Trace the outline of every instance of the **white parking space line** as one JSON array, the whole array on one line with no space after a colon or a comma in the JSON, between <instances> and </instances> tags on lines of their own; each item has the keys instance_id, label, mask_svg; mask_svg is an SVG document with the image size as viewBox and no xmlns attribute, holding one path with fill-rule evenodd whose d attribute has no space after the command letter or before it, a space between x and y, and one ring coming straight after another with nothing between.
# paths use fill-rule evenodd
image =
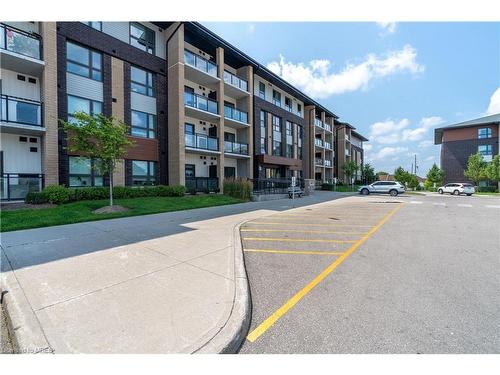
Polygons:
<instances>
[{"instance_id":1,"label":"white parking space line","mask_svg":"<svg viewBox=\"0 0 500 375\"><path fill-rule=\"evenodd\" d=\"M423 202L421 201L411 201L408 203L413 204L423 204Z\"/></svg>"},{"instance_id":2,"label":"white parking space line","mask_svg":"<svg viewBox=\"0 0 500 375\"><path fill-rule=\"evenodd\" d=\"M459 204L456 206L461 207L472 207L472 205L468 204Z\"/></svg>"},{"instance_id":3,"label":"white parking space line","mask_svg":"<svg viewBox=\"0 0 500 375\"><path fill-rule=\"evenodd\" d=\"M487 205L484 207L491 208L500 208L500 205Z\"/></svg>"},{"instance_id":4,"label":"white parking space line","mask_svg":"<svg viewBox=\"0 0 500 375\"><path fill-rule=\"evenodd\" d=\"M444 203L433 203L433 205L438 206L446 206L446 204Z\"/></svg>"}]
</instances>

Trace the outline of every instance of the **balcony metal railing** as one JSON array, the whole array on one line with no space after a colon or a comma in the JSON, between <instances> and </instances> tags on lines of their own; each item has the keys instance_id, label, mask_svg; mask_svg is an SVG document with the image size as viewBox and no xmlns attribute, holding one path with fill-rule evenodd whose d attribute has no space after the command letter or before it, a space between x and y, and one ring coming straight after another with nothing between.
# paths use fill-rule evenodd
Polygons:
<instances>
[{"instance_id":1,"label":"balcony metal railing","mask_svg":"<svg viewBox=\"0 0 500 375\"><path fill-rule=\"evenodd\" d=\"M270 178L268 179L250 179L251 183L252 181L254 194L258 195L279 194L287 194L288 190L291 186L291 178ZM303 189L305 185L303 179L296 178L296 186Z\"/></svg>"},{"instance_id":2,"label":"balcony metal railing","mask_svg":"<svg viewBox=\"0 0 500 375\"><path fill-rule=\"evenodd\" d=\"M1 175L0 190L1 200L23 200L29 192L38 192L42 190L43 186L43 174L37 174L5 173Z\"/></svg>"},{"instance_id":3,"label":"balcony metal railing","mask_svg":"<svg viewBox=\"0 0 500 375\"><path fill-rule=\"evenodd\" d=\"M236 87L244 91L248 92L248 82L244 79L237 76L227 71L224 71L224 82Z\"/></svg>"},{"instance_id":4,"label":"balcony metal railing","mask_svg":"<svg viewBox=\"0 0 500 375\"><path fill-rule=\"evenodd\" d=\"M332 131L332 128L330 124L325 123L324 125L324 129L330 132Z\"/></svg>"},{"instance_id":5,"label":"balcony metal railing","mask_svg":"<svg viewBox=\"0 0 500 375\"><path fill-rule=\"evenodd\" d=\"M345 154L346 156L350 156L350 150L349 149L345 149Z\"/></svg>"},{"instance_id":6,"label":"balcony metal railing","mask_svg":"<svg viewBox=\"0 0 500 375\"><path fill-rule=\"evenodd\" d=\"M244 155L248 155L248 145L247 143L243 143L228 141L224 141L224 152L228 153Z\"/></svg>"},{"instance_id":7,"label":"balcony metal railing","mask_svg":"<svg viewBox=\"0 0 500 375\"><path fill-rule=\"evenodd\" d=\"M345 138L345 140L349 142L350 142L350 138L346 133Z\"/></svg>"},{"instance_id":8,"label":"balcony metal railing","mask_svg":"<svg viewBox=\"0 0 500 375\"><path fill-rule=\"evenodd\" d=\"M324 147L327 149L331 150L332 148L332 144L328 142L325 141L324 143Z\"/></svg>"},{"instance_id":9,"label":"balcony metal railing","mask_svg":"<svg viewBox=\"0 0 500 375\"><path fill-rule=\"evenodd\" d=\"M37 126L42 126L42 103L37 101L11 96L1 95L0 116L1 121Z\"/></svg>"},{"instance_id":10,"label":"balcony metal railing","mask_svg":"<svg viewBox=\"0 0 500 375\"><path fill-rule=\"evenodd\" d=\"M323 141L321 139L315 138L315 145L321 147L323 147Z\"/></svg>"},{"instance_id":11,"label":"balcony metal railing","mask_svg":"<svg viewBox=\"0 0 500 375\"><path fill-rule=\"evenodd\" d=\"M185 186L188 192L192 191L201 192L214 192L218 191L219 187L218 178L206 177L185 177Z\"/></svg>"},{"instance_id":12,"label":"balcony metal railing","mask_svg":"<svg viewBox=\"0 0 500 375\"><path fill-rule=\"evenodd\" d=\"M228 119L230 119L241 122L248 124L248 113L244 111L239 110L229 106L224 106L224 117Z\"/></svg>"},{"instance_id":13,"label":"balcony metal railing","mask_svg":"<svg viewBox=\"0 0 500 375\"><path fill-rule=\"evenodd\" d=\"M0 22L0 49L2 49L40 60L42 55L42 48L41 37L36 34L27 32L4 24Z\"/></svg>"},{"instance_id":14,"label":"balcony metal railing","mask_svg":"<svg viewBox=\"0 0 500 375\"><path fill-rule=\"evenodd\" d=\"M319 158L315 158L315 165L323 166L324 165L323 160L324 159Z\"/></svg>"},{"instance_id":15,"label":"balcony metal railing","mask_svg":"<svg viewBox=\"0 0 500 375\"><path fill-rule=\"evenodd\" d=\"M200 95L188 92L185 92L184 99L185 105L194 108L209 112L217 115L218 109L218 105L217 101L208 98Z\"/></svg>"},{"instance_id":16,"label":"balcony metal railing","mask_svg":"<svg viewBox=\"0 0 500 375\"><path fill-rule=\"evenodd\" d=\"M218 138L208 136L204 134L195 133L197 134L185 134L185 146L187 147L205 150L214 151L218 151Z\"/></svg>"},{"instance_id":17,"label":"balcony metal railing","mask_svg":"<svg viewBox=\"0 0 500 375\"><path fill-rule=\"evenodd\" d=\"M190 51L184 49L184 60L185 64L189 65L208 74L212 76L217 77L217 64L214 63L198 55L197 55Z\"/></svg>"},{"instance_id":18,"label":"balcony metal railing","mask_svg":"<svg viewBox=\"0 0 500 375\"><path fill-rule=\"evenodd\" d=\"M324 164L326 167L331 167L332 165L332 164L331 160L326 160L325 159Z\"/></svg>"},{"instance_id":19,"label":"balcony metal railing","mask_svg":"<svg viewBox=\"0 0 500 375\"><path fill-rule=\"evenodd\" d=\"M319 119L315 118L314 120L314 124L319 127L321 128L325 127L323 125L323 122Z\"/></svg>"}]
</instances>

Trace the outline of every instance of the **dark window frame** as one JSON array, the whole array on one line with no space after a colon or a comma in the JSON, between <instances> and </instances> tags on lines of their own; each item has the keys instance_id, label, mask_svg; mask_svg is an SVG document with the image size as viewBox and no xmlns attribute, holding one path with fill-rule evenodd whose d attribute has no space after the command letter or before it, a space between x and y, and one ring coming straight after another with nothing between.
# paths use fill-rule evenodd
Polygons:
<instances>
[{"instance_id":1,"label":"dark window frame","mask_svg":"<svg viewBox=\"0 0 500 375\"><path fill-rule=\"evenodd\" d=\"M156 35L155 31L145 26L138 22L129 22L129 44L145 52L155 55L156 51L155 45L156 43ZM132 35L132 27L135 27L139 29L143 29L143 35L146 36L146 39L142 38L138 38ZM139 44L144 45L145 50L142 49L131 43L133 38ZM147 40L147 35L149 31L152 35L154 40L150 41ZM151 51L148 50L151 49Z\"/></svg>"},{"instance_id":2,"label":"dark window frame","mask_svg":"<svg viewBox=\"0 0 500 375\"><path fill-rule=\"evenodd\" d=\"M273 89L272 101L275 106L281 107L281 93L278 91ZM276 98L279 97L279 100ZM277 94L276 96L274 95Z\"/></svg>"},{"instance_id":3,"label":"dark window frame","mask_svg":"<svg viewBox=\"0 0 500 375\"><path fill-rule=\"evenodd\" d=\"M102 32L102 21L85 21L81 22L88 26L98 31ZM99 26L99 28L94 27L94 25L96 22Z\"/></svg>"},{"instance_id":4,"label":"dark window frame","mask_svg":"<svg viewBox=\"0 0 500 375\"><path fill-rule=\"evenodd\" d=\"M487 139L492 138L492 130L490 127L486 127L484 128L478 128L478 139ZM485 131L486 134L482 134L482 131Z\"/></svg>"},{"instance_id":5,"label":"dark window frame","mask_svg":"<svg viewBox=\"0 0 500 375\"><path fill-rule=\"evenodd\" d=\"M81 158L90 159L90 174L71 173L71 162L72 161L68 160L68 186L72 188L80 188L100 186L105 186L105 182L104 180L105 174L100 174L95 166L96 161L100 159L95 158L91 158L83 156L72 155L68 158ZM72 177L77 177L75 178L82 177L90 177L91 184L89 186L75 185L71 185L70 182ZM96 177L98 178L102 178L102 185L95 185L95 181Z\"/></svg>"},{"instance_id":6,"label":"dark window frame","mask_svg":"<svg viewBox=\"0 0 500 375\"><path fill-rule=\"evenodd\" d=\"M94 103L100 103L101 108L101 112L98 112L102 114L103 107L104 103L96 100L90 99L75 95L67 94L67 120L70 121L70 118L74 118L74 117L71 112L70 114L68 107L69 107L69 97L72 97L85 100L90 102L89 109L90 107L90 115L95 115L94 108Z\"/></svg>"},{"instance_id":7,"label":"dark window frame","mask_svg":"<svg viewBox=\"0 0 500 375\"><path fill-rule=\"evenodd\" d=\"M66 72L101 82L103 81L103 55L102 53L82 45L68 40L66 43ZM68 44L71 44L80 48L87 50L88 54L88 66L78 61L69 58L68 53ZM69 63L88 69L88 74L86 75L75 72L68 69ZM100 57L100 64L99 68L94 68L93 58L94 54L99 55ZM94 72L99 72L99 79L94 78Z\"/></svg>"},{"instance_id":8,"label":"dark window frame","mask_svg":"<svg viewBox=\"0 0 500 375\"><path fill-rule=\"evenodd\" d=\"M266 87L264 82L259 81L259 97L265 100L266 98ZM261 90L262 88L263 86L263 90Z\"/></svg>"},{"instance_id":9,"label":"dark window frame","mask_svg":"<svg viewBox=\"0 0 500 375\"><path fill-rule=\"evenodd\" d=\"M196 176L196 165L194 164L185 164L185 178L195 178ZM187 172L188 169L192 169L193 175L191 176L187 176L186 172Z\"/></svg>"},{"instance_id":10,"label":"dark window frame","mask_svg":"<svg viewBox=\"0 0 500 375\"><path fill-rule=\"evenodd\" d=\"M151 72L145 69L140 68L136 66L131 66L130 82L131 86L130 88L132 92L150 97L156 97L155 92L155 84L154 73ZM132 69L136 69L142 71L146 73L146 81L145 83L133 80L132 75ZM140 92L136 91L133 90L133 84L141 86L145 88L145 93ZM148 93L151 92L151 94Z\"/></svg>"},{"instance_id":11,"label":"dark window frame","mask_svg":"<svg viewBox=\"0 0 500 375\"><path fill-rule=\"evenodd\" d=\"M136 110L131 110L131 119L130 134L135 137L145 138L150 139L156 139L157 135L157 116L153 114ZM134 125L133 126L132 119L132 113L134 112L140 113L146 115L147 123L145 128L140 126ZM133 134L133 129L142 129L142 130L146 129L147 135L146 137L139 135ZM152 131L153 133L153 137L150 137L150 132ZM152 117L152 124L150 124L150 120Z\"/></svg>"},{"instance_id":12,"label":"dark window frame","mask_svg":"<svg viewBox=\"0 0 500 375\"><path fill-rule=\"evenodd\" d=\"M131 170L132 174L131 178L132 182L132 186L153 186L157 184L156 163L155 161L145 160L139 160L133 159L135 160L131 160ZM145 175L134 175L133 170L133 166L134 162L147 162L147 170ZM135 183L134 179L137 179L144 182L144 177L146 183L139 184Z\"/></svg>"},{"instance_id":13,"label":"dark window frame","mask_svg":"<svg viewBox=\"0 0 500 375\"><path fill-rule=\"evenodd\" d=\"M260 154L266 154L267 152L267 113L261 109L260 114L259 122L260 128Z\"/></svg>"}]
</instances>

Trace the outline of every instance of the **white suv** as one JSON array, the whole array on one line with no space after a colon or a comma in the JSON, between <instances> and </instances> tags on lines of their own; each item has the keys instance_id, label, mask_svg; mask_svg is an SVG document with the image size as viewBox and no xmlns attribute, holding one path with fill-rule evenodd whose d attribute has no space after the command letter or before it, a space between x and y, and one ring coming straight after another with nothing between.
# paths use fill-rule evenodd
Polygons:
<instances>
[{"instance_id":1,"label":"white suv","mask_svg":"<svg viewBox=\"0 0 500 375\"><path fill-rule=\"evenodd\" d=\"M438 190L437 190L439 194L448 193L455 195L466 194L467 196L471 196L474 192L475 194L475 189L473 185L466 183L450 183L438 188Z\"/></svg>"},{"instance_id":2,"label":"white suv","mask_svg":"<svg viewBox=\"0 0 500 375\"><path fill-rule=\"evenodd\" d=\"M369 185L361 186L358 190L360 194L367 195L371 193L388 193L392 196L396 196L401 193L405 193L405 187L398 182L394 181L378 181Z\"/></svg>"}]
</instances>

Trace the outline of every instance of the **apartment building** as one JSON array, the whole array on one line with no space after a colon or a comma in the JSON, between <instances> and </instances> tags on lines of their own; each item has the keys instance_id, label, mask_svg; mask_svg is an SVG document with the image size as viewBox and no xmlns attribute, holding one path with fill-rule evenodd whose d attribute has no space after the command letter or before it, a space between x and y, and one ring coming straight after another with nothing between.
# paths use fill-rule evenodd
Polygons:
<instances>
[{"instance_id":1,"label":"apartment building","mask_svg":"<svg viewBox=\"0 0 500 375\"><path fill-rule=\"evenodd\" d=\"M60 128L59 119L71 122L76 111L113 116L128 125L130 138L134 144L118 167L113 177L116 185L141 186L159 184L182 184L192 191L221 191L223 178L282 179L292 177L328 181L337 175L336 154L339 149L336 115L200 24L193 22L95 22L20 22L0 24L1 98L1 138L2 199L21 199L30 191L40 190L44 185L61 184L71 187L98 186L108 185L109 176L101 176L94 166L100 162L71 152L69 136Z\"/></svg>"},{"instance_id":2,"label":"apartment building","mask_svg":"<svg viewBox=\"0 0 500 375\"><path fill-rule=\"evenodd\" d=\"M354 127L350 124L346 122L339 122L336 127L337 147L338 151L336 154L336 169L337 173L336 177L343 183L350 183L347 178L343 170L343 165L349 161L354 161L358 166L357 174L353 176L354 180L361 180L362 176L362 169L364 162L363 142L369 141L358 132L356 132Z\"/></svg>"},{"instance_id":3,"label":"apartment building","mask_svg":"<svg viewBox=\"0 0 500 375\"><path fill-rule=\"evenodd\" d=\"M469 181L463 174L466 169L469 156L478 152L480 152L486 162L490 162L494 155L499 155L499 138L500 114L496 114L435 129L435 144L441 144L441 168L444 172L444 183L459 182ZM485 186L488 182L482 181L480 185Z\"/></svg>"}]
</instances>

